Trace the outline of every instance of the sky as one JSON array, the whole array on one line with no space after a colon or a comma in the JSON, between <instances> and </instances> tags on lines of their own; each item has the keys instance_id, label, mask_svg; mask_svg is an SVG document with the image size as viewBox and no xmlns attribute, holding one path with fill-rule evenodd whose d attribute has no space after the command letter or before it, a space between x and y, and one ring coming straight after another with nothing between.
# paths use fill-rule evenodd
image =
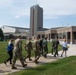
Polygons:
<instances>
[{"instance_id":1,"label":"sky","mask_svg":"<svg viewBox=\"0 0 76 75\"><path fill-rule=\"evenodd\" d=\"M76 0L0 0L0 27L4 25L12 26L21 27L29 28L30 26L30 7L32 7L32 6L37 4L41 7L42 7L44 12L43 13L43 27L46 28L51 28L65 26L76 26Z\"/></svg>"}]
</instances>

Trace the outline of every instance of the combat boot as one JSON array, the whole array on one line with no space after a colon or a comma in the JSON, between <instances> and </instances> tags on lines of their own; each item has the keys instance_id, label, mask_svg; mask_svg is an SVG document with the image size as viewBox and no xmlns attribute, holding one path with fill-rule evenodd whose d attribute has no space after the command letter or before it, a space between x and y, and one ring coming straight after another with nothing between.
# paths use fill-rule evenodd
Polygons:
<instances>
[{"instance_id":1,"label":"combat boot","mask_svg":"<svg viewBox=\"0 0 76 75\"><path fill-rule=\"evenodd\" d=\"M17 69L17 67L13 66L12 65L12 69Z\"/></svg>"},{"instance_id":2,"label":"combat boot","mask_svg":"<svg viewBox=\"0 0 76 75\"><path fill-rule=\"evenodd\" d=\"M35 60L36 61L34 61L37 65L39 62Z\"/></svg>"},{"instance_id":3,"label":"combat boot","mask_svg":"<svg viewBox=\"0 0 76 75\"><path fill-rule=\"evenodd\" d=\"M27 65L28 64L24 64L23 67L26 67Z\"/></svg>"}]
</instances>

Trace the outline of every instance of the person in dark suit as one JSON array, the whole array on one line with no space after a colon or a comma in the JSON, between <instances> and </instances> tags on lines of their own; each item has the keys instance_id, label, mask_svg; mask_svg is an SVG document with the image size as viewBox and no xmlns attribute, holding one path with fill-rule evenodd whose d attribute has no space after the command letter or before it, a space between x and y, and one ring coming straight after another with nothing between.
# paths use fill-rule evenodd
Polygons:
<instances>
[{"instance_id":1,"label":"person in dark suit","mask_svg":"<svg viewBox=\"0 0 76 75\"><path fill-rule=\"evenodd\" d=\"M58 48L59 42L58 37L56 37L55 42L55 52L54 56L55 58L57 54L58 57Z\"/></svg>"},{"instance_id":2,"label":"person in dark suit","mask_svg":"<svg viewBox=\"0 0 76 75\"><path fill-rule=\"evenodd\" d=\"M43 38L41 38L40 41L40 52L43 56Z\"/></svg>"},{"instance_id":3,"label":"person in dark suit","mask_svg":"<svg viewBox=\"0 0 76 75\"><path fill-rule=\"evenodd\" d=\"M55 39L52 39L52 56L53 54L55 50L54 51L55 47Z\"/></svg>"}]
</instances>

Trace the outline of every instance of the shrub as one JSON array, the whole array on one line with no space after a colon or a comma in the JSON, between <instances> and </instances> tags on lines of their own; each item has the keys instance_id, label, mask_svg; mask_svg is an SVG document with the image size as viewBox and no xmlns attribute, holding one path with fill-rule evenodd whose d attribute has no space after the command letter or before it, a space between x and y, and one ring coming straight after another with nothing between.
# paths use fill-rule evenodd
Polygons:
<instances>
[{"instance_id":1,"label":"shrub","mask_svg":"<svg viewBox=\"0 0 76 75\"><path fill-rule=\"evenodd\" d=\"M3 41L4 39L4 35L2 29L0 27L0 41Z\"/></svg>"}]
</instances>

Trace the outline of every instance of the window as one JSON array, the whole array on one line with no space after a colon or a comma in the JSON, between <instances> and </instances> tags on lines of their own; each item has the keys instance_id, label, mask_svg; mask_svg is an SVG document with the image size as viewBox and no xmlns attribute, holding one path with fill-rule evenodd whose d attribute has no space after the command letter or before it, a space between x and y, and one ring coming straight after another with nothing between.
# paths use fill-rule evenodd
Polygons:
<instances>
[{"instance_id":1,"label":"window","mask_svg":"<svg viewBox=\"0 0 76 75\"><path fill-rule=\"evenodd\" d=\"M66 38L66 32L63 32L63 38Z\"/></svg>"},{"instance_id":2,"label":"window","mask_svg":"<svg viewBox=\"0 0 76 75\"><path fill-rule=\"evenodd\" d=\"M46 35L42 34L42 38L45 38L45 36Z\"/></svg>"},{"instance_id":3,"label":"window","mask_svg":"<svg viewBox=\"0 0 76 75\"><path fill-rule=\"evenodd\" d=\"M63 35L64 34L60 33L58 35L61 40L63 36Z\"/></svg>"},{"instance_id":4,"label":"window","mask_svg":"<svg viewBox=\"0 0 76 75\"><path fill-rule=\"evenodd\" d=\"M40 38L40 35L37 36Z\"/></svg>"},{"instance_id":5,"label":"window","mask_svg":"<svg viewBox=\"0 0 76 75\"><path fill-rule=\"evenodd\" d=\"M38 28L41 29L41 27Z\"/></svg>"}]
</instances>

